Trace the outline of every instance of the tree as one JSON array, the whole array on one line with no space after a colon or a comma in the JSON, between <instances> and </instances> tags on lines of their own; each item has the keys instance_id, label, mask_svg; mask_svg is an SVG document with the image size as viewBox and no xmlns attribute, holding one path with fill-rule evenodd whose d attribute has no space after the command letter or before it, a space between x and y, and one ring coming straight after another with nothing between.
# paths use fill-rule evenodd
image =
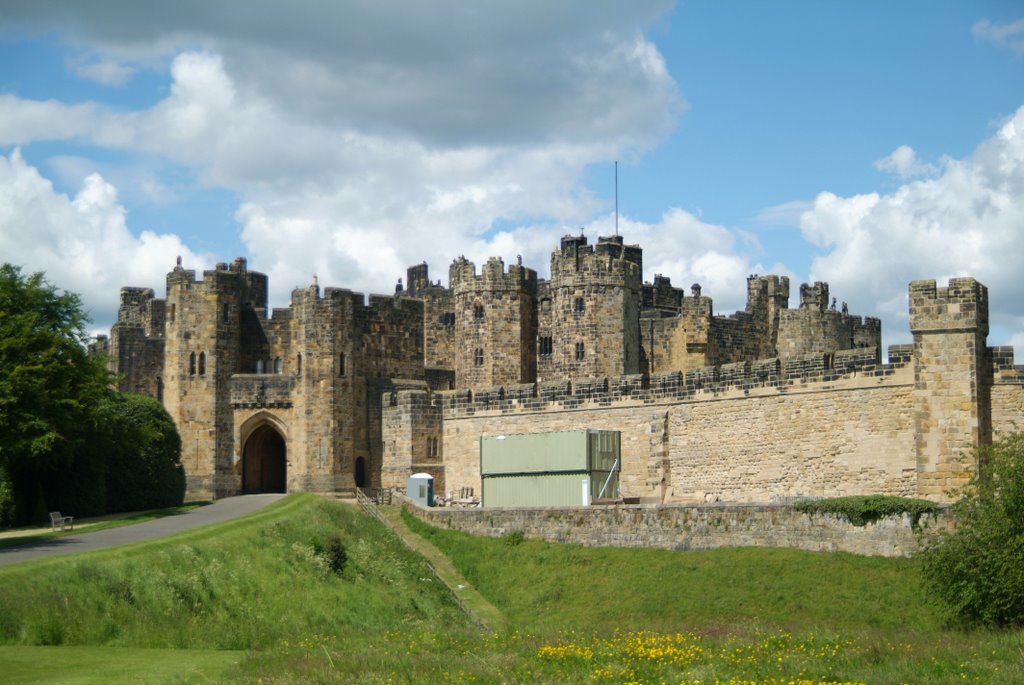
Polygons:
<instances>
[{"instance_id":1,"label":"tree","mask_svg":"<svg viewBox=\"0 0 1024 685\"><path fill-rule=\"evenodd\" d=\"M924 577L928 588L945 605L952 621L966 625L982 625L1004 627L1024 625L1024 435L1019 434L980 452L978 470L953 510L958 524L954 532L942 534L925 552L922 557Z\"/></svg>"},{"instance_id":2,"label":"tree","mask_svg":"<svg viewBox=\"0 0 1024 685\"><path fill-rule=\"evenodd\" d=\"M14 521L22 524L45 515L47 508L60 508L62 474L95 472L97 465L79 462L90 454L84 447L95 431L94 408L110 393L111 377L100 360L89 357L85 348L87 318L77 295L58 291L40 272L25 276L17 266L3 264L0 268L0 471L6 471L14 494Z\"/></svg>"},{"instance_id":3,"label":"tree","mask_svg":"<svg viewBox=\"0 0 1024 685\"><path fill-rule=\"evenodd\" d=\"M180 505L184 499L185 487L184 471L180 461L181 439L173 420L162 405L154 399L140 395L118 394L105 402L99 409L104 432L104 457L106 461L106 491L108 511L130 511Z\"/></svg>"}]
</instances>

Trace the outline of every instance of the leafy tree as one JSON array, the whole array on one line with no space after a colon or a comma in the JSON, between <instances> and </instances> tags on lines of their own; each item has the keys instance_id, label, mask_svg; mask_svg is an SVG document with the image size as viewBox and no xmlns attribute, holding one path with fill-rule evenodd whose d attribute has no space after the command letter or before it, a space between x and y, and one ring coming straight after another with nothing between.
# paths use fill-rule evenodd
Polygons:
<instances>
[{"instance_id":1,"label":"leafy tree","mask_svg":"<svg viewBox=\"0 0 1024 685\"><path fill-rule=\"evenodd\" d=\"M954 509L958 525L954 532L941 535L923 554L923 570L927 585L946 607L953 622L969 625L983 625L1004 627L1024 625L1024 435L1019 434L980 452L979 469Z\"/></svg>"},{"instance_id":2,"label":"leafy tree","mask_svg":"<svg viewBox=\"0 0 1024 685\"><path fill-rule=\"evenodd\" d=\"M181 439L173 420L162 405L154 399L140 395L118 394L101 405L99 412L104 429L103 441L106 463L106 491L108 511L130 511L179 505L183 501L185 490L185 475L180 461Z\"/></svg>"},{"instance_id":3,"label":"leafy tree","mask_svg":"<svg viewBox=\"0 0 1024 685\"><path fill-rule=\"evenodd\" d=\"M19 267L4 263L0 268L0 469L6 470L14 495L14 522L22 523L45 516L46 509L61 507L62 480L74 471L95 473L100 466L75 462L92 454L82 449L95 432L94 407L112 392L109 388L111 378L101 360L90 358L85 347L87 318L77 295L59 291L40 273L24 276Z\"/></svg>"}]
</instances>

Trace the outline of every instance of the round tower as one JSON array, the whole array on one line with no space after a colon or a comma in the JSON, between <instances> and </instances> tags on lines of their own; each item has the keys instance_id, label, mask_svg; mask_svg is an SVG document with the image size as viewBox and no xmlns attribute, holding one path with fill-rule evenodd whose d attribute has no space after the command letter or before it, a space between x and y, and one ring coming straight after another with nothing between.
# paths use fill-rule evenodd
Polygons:
<instances>
[{"instance_id":1,"label":"round tower","mask_svg":"<svg viewBox=\"0 0 1024 685\"><path fill-rule=\"evenodd\" d=\"M548 288L550 299L550 342L545 341L545 355L541 358L539 374L542 378L567 378L610 377L640 372L640 341L639 320L642 285L642 252L639 246L623 244L622 236L600 237L596 246L588 245L585 236L565 236L551 258L551 279Z\"/></svg>"},{"instance_id":2,"label":"round tower","mask_svg":"<svg viewBox=\"0 0 1024 685\"><path fill-rule=\"evenodd\" d=\"M503 261L495 256L489 259L478 276L473 262L461 257L454 261L449 270L450 286L454 299L456 348L455 353L456 385L461 388L481 388L501 385L533 382L536 378L536 315L537 273L519 264L510 266L506 272Z\"/></svg>"}]
</instances>

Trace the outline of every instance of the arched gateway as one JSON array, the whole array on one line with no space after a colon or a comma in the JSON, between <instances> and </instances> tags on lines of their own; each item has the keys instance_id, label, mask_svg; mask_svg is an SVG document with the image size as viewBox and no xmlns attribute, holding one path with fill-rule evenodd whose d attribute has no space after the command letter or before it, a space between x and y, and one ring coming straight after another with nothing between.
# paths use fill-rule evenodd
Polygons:
<instances>
[{"instance_id":1,"label":"arched gateway","mask_svg":"<svg viewBox=\"0 0 1024 685\"><path fill-rule=\"evenodd\" d=\"M251 431L245 440L242 455L242 486L244 494L265 493L286 493L287 475L287 451L285 439L271 423L263 423Z\"/></svg>"}]
</instances>

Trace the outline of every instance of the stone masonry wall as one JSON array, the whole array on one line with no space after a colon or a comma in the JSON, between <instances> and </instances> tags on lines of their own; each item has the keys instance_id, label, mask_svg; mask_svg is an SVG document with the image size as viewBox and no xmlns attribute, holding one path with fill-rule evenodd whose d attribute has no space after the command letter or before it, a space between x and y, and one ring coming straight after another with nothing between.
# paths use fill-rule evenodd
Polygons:
<instances>
[{"instance_id":1,"label":"stone masonry wall","mask_svg":"<svg viewBox=\"0 0 1024 685\"><path fill-rule=\"evenodd\" d=\"M492 435L548 432L584 428L621 431L622 452L621 493L651 501L703 501L706 497L736 502L764 502L800 496L832 496L876 493L912 495L916 477L912 410L913 377L911 368L866 366L857 372L800 380L757 386L746 381L761 372L748 371L731 382L727 366L720 373L725 376L703 390L695 387L702 382L699 372L652 378L650 389L617 390L612 401L608 379L576 382L575 387L540 384L534 397L529 385L506 389L494 396L478 392L471 404L463 404L458 392L438 394L444 409L444 460L449 490L467 486L480 490L479 437ZM629 385L629 376L615 381Z\"/></svg>"},{"instance_id":2,"label":"stone masonry wall","mask_svg":"<svg viewBox=\"0 0 1024 685\"><path fill-rule=\"evenodd\" d=\"M937 288L935 280L913 281L909 288L911 330L913 334L915 379L914 408L919 496L946 500L952 491L965 485L975 467L974 453L977 447L988 442L991 436L991 397L987 391L992 372L985 343L988 330L988 290L973 278L956 278L949 281L948 287Z\"/></svg>"},{"instance_id":3,"label":"stone masonry wall","mask_svg":"<svg viewBox=\"0 0 1024 685\"><path fill-rule=\"evenodd\" d=\"M591 546L659 548L682 551L744 546L783 547L826 552L840 551L866 555L892 557L909 556L920 550L921 539L908 516L892 517L860 527L832 515L806 515L786 506L735 506L625 505L582 508L428 509L409 502L408 509L428 524L478 535L501 537L517 531L530 538ZM925 539L952 525L951 514L947 511L922 517L919 523Z\"/></svg>"}]
</instances>

